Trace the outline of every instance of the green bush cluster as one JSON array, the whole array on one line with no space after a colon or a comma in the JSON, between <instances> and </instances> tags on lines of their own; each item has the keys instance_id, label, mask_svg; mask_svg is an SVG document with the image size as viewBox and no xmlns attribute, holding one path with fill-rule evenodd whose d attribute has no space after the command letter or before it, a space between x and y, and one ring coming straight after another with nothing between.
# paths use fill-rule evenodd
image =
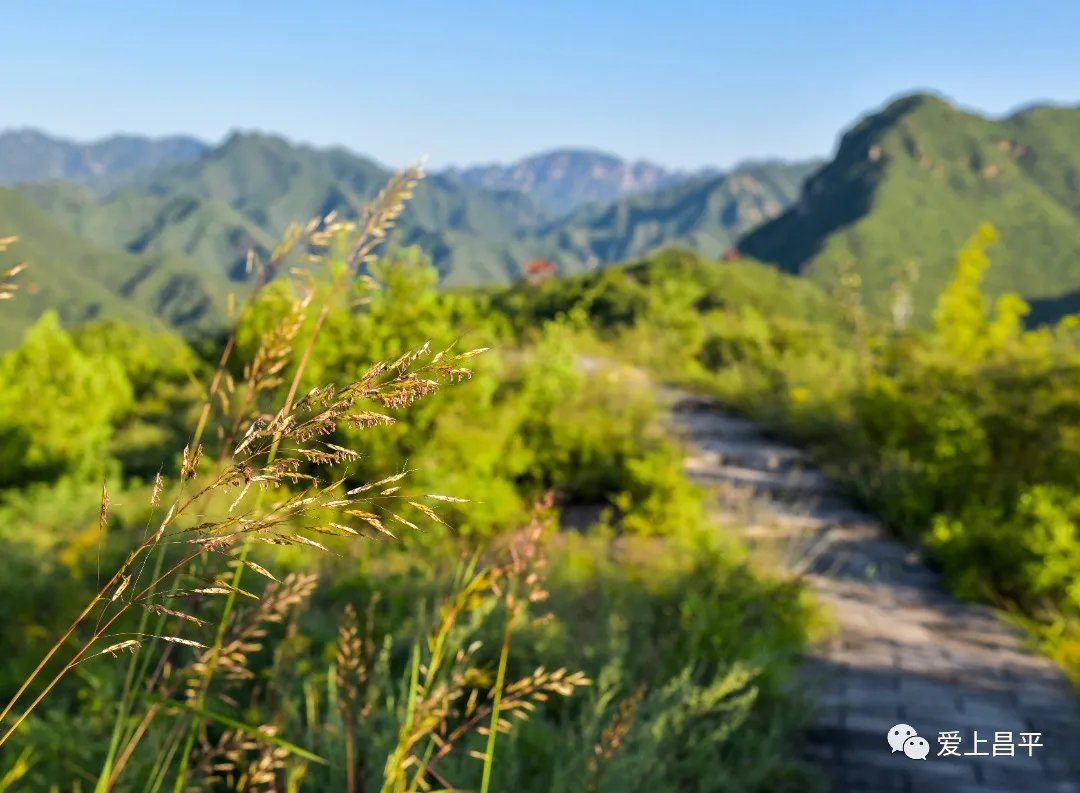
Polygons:
<instances>
[{"instance_id":1,"label":"green bush cluster","mask_svg":"<svg viewBox=\"0 0 1080 793\"><path fill-rule=\"evenodd\" d=\"M290 764L289 785L310 789L343 789L340 722L335 720L333 649L344 603L374 610L373 642L380 652L370 685L376 707L357 739L364 790L380 789L383 763L402 725L411 647L423 647L459 559L501 544L543 493L554 491L563 510L593 517L548 537L550 618L536 626L515 626L508 675L527 674L538 666L580 669L595 682L572 697L548 702L497 748L492 790L621 789L739 791L802 789L809 783L794 750L802 711L781 689L802 647L807 617L798 588L750 573L732 542L713 537L702 495L683 475L680 452L662 429L654 388L631 369L587 366L583 350L611 357L616 323L594 331L583 309L540 311L549 286L521 294L436 291L434 269L415 249L393 250L358 281L347 304L308 318L294 338L304 340L316 320L324 323L300 381L300 394L316 385L355 381L376 360L391 360L429 340L432 349L493 347L472 361L473 379L392 413L399 423L362 431L342 425L324 440L357 450L361 457L342 466L347 487L409 469L412 489L469 498L440 505L449 529L428 522L396 543L373 543L316 561L294 548L259 550L254 558L280 574L316 566L326 586L270 634L249 665L254 677L235 693L233 716L252 725L272 717L284 740L316 750L329 764ZM150 506L156 473L172 473L197 417L221 343L211 337L195 347L173 336L103 322L66 330L48 315L0 363L0 548L10 568L0 587L11 631L0 634L0 694L6 700L100 581L162 517ZM4 748L23 783L38 789L90 789L102 768L123 690L126 664L104 657L77 666ZM714 299L685 273L663 281L641 309L663 325L658 338L701 339L697 322L681 306ZM244 316L226 379L239 384L260 343L294 303L285 283L273 283ZM165 762L155 726L129 760L116 790L143 790ZM463 626L461 640L482 641L472 674L493 676L501 637L497 609ZM482 763L456 752L441 769L465 787L477 784ZM231 427L213 418L205 432L208 461ZM99 525L97 505L104 479L112 501L107 523ZM299 349L279 376L287 385L303 352ZM66 749L61 735L82 735L77 752ZM133 715L152 704L135 697ZM224 729L210 721L209 738ZM229 386L220 399L238 398Z\"/></svg>"},{"instance_id":2,"label":"green bush cluster","mask_svg":"<svg viewBox=\"0 0 1080 793\"><path fill-rule=\"evenodd\" d=\"M1052 326L1025 328L1026 303L1011 293L990 302L981 288L995 231L984 225L958 254L954 276L937 300L929 325L907 324L914 272L896 282L891 294L894 310L882 317L864 307L858 275L844 271L832 295L777 273L761 278L751 263L711 263L678 252L565 284L553 284L541 295L517 293L499 300L543 316L585 310L588 323L626 355L669 377L701 387L813 450L826 470L909 541L925 546L960 594L1006 607L1045 637L1047 649L1075 675L1080 676L1080 532L1075 505L1080 447L1080 349L1072 316ZM688 281L693 287L665 289L666 301L652 303L641 291L671 279ZM680 329L671 317L693 317L693 334Z\"/></svg>"}]
</instances>

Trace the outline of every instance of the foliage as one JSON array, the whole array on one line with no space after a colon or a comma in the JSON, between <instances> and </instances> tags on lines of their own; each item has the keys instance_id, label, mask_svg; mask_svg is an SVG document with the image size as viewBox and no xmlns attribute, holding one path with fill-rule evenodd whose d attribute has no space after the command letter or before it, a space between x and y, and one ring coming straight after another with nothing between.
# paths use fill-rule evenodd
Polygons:
<instances>
[{"instance_id":1,"label":"foliage","mask_svg":"<svg viewBox=\"0 0 1080 793\"><path fill-rule=\"evenodd\" d=\"M754 230L739 242L740 251L790 272L804 274L823 285L834 283L841 269L851 264L863 279L867 304L879 312L908 260L917 260L921 274L912 294L912 315L924 325L929 320L938 295L950 281L952 256L978 224L988 221L1002 232L985 288L990 297L1016 292L1029 299L1055 297L1080 288L1074 264L1080 254L1080 193L1076 176L1080 171L1080 112L1073 108L1028 108L1002 119L991 119L958 109L938 96L917 94L898 98L879 111L865 116L844 133L834 159L807 180L799 203L777 219Z\"/></svg>"},{"instance_id":2,"label":"foliage","mask_svg":"<svg viewBox=\"0 0 1080 793\"><path fill-rule=\"evenodd\" d=\"M56 314L46 313L29 331L22 346L0 358L0 382L5 383L0 395L0 485L10 485L72 473L90 476L101 475L108 445L115 420L131 406L133 391L120 363L111 357L91 358L78 349L69 334L62 330Z\"/></svg>"},{"instance_id":3,"label":"foliage","mask_svg":"<svg viewBox=\"0 0 1080 793\"><path fill-rule=\"evenodd\" d=\"M928 548L959 594L989 600L1027 620L1074 676L1080 675L1079 524L1076 519L1076 470L1080 460L1080 390L1076 319L1068 316L1054 326L1026 330L1022 322L1029 306L1015 294L1003 294L990 304L982 281L990 266L986 248L997 238L994 228L983 225L957 254L953 278L939 296L931 330L905 324L895 311L883 317L865 304L859 272L847 272L829 300L822 294L811 315L791 310L791 292L809 288L804 282L778 279L775 294L714 307L679 299L659 309L635 292L641 272L668 273L671 263L662 257L624 271L611 270L594 279L596 299L585 288L586 280L550 285L542 300L572 314L576 305L590 312L586 323L605 331L616 328L614 344L653 369L710 390L733 405L809 446L833 476L907 539ZM665 311L698 311L696 337L665 321ZM697 263L696 284L711 282L730 265ZM892 291L895 299L911 285L911 272ZM527 298L508 294L496 302L518 306Z\"/></svg>"},{"instance_id":4,"label":"foliage","mask_svg":"<svg viewBox=\"0 0 1080 793\"><path fill-rule=\"evenodd\" d=\"M446 781L488 790L610 790L647 777L655 789L780 790L806 787L806 773L791 757L801 715L782 687L799 654L806 617L798 587L764 580L739 563L734 544L714 540L701 495L681 473L678 451L659 429L653 388L630 371L593 372L578 355L595 344L581 310L531 321L525 329L495 294L436 292L436 272L415 249L392 247L381 261L370 254L410 189L407 178L386 192L360 225L327 217L293 228L254 273L278 274L303 251L326 269L323 280L295 271L271 282L240 307L236 335L191 347L175 337L105 321L65 331L48 316L3 361L16 376L0 379L0 416L26 434L41 428L39 445L49 465L24 463L0 493L0 543L11 568L3 594L21 643L5 647L0 689L12 703L0 716L5 755L18 760L0 775L44 789L86 779L99 790L284 789L409 790ZM667 332L696 339L694 325L666 302L714 300L687 279L668 278L645 306ZM514 533L537 498L553 489L563 508L600 516L574 528L535 523L523 539ZM51 437L63 407L75 433ZM64 747L74 730L81 736L77 750ZM333 551L312 566L312 551Z\"/></svg>"}]
</instances>

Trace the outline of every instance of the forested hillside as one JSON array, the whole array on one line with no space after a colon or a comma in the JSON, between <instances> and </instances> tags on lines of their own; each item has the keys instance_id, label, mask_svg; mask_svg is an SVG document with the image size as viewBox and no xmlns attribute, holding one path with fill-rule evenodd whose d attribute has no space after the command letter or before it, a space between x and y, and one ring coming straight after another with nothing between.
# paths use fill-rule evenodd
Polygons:
<instances>
[{"instance_id":1,"label":"forested hillside","mask_svg":"<svg viewBox=\"0 0 1080 793\"><path fill-rule=\"evenodd\" d=\"M952 254L982 221L992 223L1002 232L986 287L991 296L1012 290L1030 298L1050 298L1080 287L1080 108L1035 107L996 121L961 110L939 97L920 94L896 100L880 112L869 115L844 134L834 159L805 183L800 200L778 218L749 233L738 245L747 255L828 284L844 269L859 273L870 297L879 305L910 260L920 273L915 288L915 311L928 319L935 298L950 278Z\"/></svg>"},{"instance_id":2,"label":"forested hillside","mask_svg":"<svg viewBox=\"0 0 1080 793\"><path fill-rule=\"evenodd\" d=\"M92 317L96 306L115 305L127 318L150 315L187 331L222 324L224 298L202 299L232 291L242 296L250 286L249 251L265 262L289 219L331 213L350 218L375 195L390 173L374 162L340 149L321 150L293 144L274 136L244 132L188 161L129 174L127 184L102 194L76 183L60 181L20 184L7 200L32 204L41 210L35 223L17 223L26 258L44 264L27 278L37 279L66 258L70 240L80 240L95 263L78 269L97 283L89 290L78 289L78 279L55 278L45 287L50 302L28 301L12 307L7 342L46 305L61 305L64 321ZM455 176L435 174L424 181L392 236L393 245L419 245L432 258L444 286L511 282L522 278L530 261L550 261L561 274L577 273L676 243L690 244L713 256L722 253L741 233L783 210L796 196L809 165L763 163L724 176L688 181L660 192L588 207L558 221L522 192L477 187Z\"/></svg>"},{"instance_id":3,"label":"forested hillside","mask_svg":"<svg viewBox=\"0 0 1080 793\"><path fill-rule=\"evenodd\" d=\"M159 322L195 330L213 323L213 318L222 316L229 284L221 267L170 251L150 251L134 253L91 243L87 238L71 232L55 221L56 213L47 213L30 202L22 192L0 187L0 227L17 231L18 243L0 255L0 271L23 261L33 265L22 278L26 283L19 301L6 306L0 314L0 347L12 346L40 313L51 308L67 324L76 324L98 318L125 320L149 327Z\"/></svg>"}]
</instances>

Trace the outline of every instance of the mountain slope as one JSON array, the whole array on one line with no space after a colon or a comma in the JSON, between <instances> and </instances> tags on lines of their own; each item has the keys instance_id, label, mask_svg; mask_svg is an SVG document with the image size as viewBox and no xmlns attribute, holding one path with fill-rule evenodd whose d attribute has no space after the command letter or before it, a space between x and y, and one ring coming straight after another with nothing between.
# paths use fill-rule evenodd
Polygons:
<instances>
[{"instance_id":1,"label":"mountain slope","mask_svg":"<svg viewBox=\"0 0 1080 793\"><path fill-rule=\"evenodd\" d=\"M134 189L124 189L105 198L98 198L85 189L64 182L21 186L20 192L49 214L50 218L78 236L104 248L136 253L180 253L236 280L242 278L247 251L252 248L264 255L276 245L276 238L224 202L194 197L188 194L150 193Z\"/></svg>"},{"instance_id":2,"label":"mountain slope","mask_svg":"<svg viewBox=\"0 0 1080 793\"><path fill-rule=\"evenodd\" d=\"M69 231L99 246L135 253L177 253L217 267L235 279L241 274L247 248L268 251L289 222L336 210L350 217L384 185L391 172L371 161L340 149L322 150L292 144L273 135L237 134L196 160L143 174L131 185L101 198L69 184L23 185L22 192ZM527 261L540 258L556 261L563 273L577 272L597 264L608 264L673 243L691 244L712 255L727 249L734 235L780 211L793 199L808 166L765 163L722 177L687 182L657 193L636 196L605 208L593 204L559 221L553 221L527 197L518 192L484 189L445 175L432 175L419 186L391 240L404 244L418 244L432 258L446 285L504 282L519 278Z\"/></svg>"},{"instance_id":3,"label":"mountain slope","mask_svg":"<svg viewBox=\"0 0 1080 793\"><path fill-rule=\"evenodd\" d=\"M1034 108L999 121L960 111L938 96L916 95L897 100L881 111L862 120L843 136L834 159L807 180L798 202L780 217L751 232L738 243L743 253L827 283L846 262L854 264L871 299L881 299L907 259L914 259L921 268L915 296L917 313L926 317L935 297L951 275L954 253L981 222L989 221L1001 231L1001 241L989 251L994 264L987 273L986 286L991 294L1009 290L1033 297L1051 297L1080 285L1080 109Z\"/></svg>"},{"instance_id":4,"label":"mountain slope","mask_svg":"<svg viewBox=\"0 0 1080 793\"><path fill-rule=\"evenodd\" d=\"M531 156L509 165L484 165L446 171L447 175L468 183L489 189L518 191L525 194L557 216L562 216L589 203L610 202L638 194L658 190L698 176L668 169L645 161L628 162L609 154L585 149L560 149Z\"/></svg>"},{"instance_id":5,"label":"mountain slope","mask_svg":"<svg viewBox=\"0 0 1080 793\"><path fill-rule=\"evenodd\" d=\"M123 183L137 173L196 158L208 148L206 144L189 136L150 138L139 136L118 135L87 143L81 143L50 136L36 130L25 129L0 132L0 184L60 180L73 182L103 190Z\"/></svg>"},{"instance_id":6,"label":"mountain slope","mask_svg":"<svg viewBox=\"0 0 1080 793\"><path fill-rule=\"evenodd\" d=\"M548 228L544 235L547 249L563 251L562 255L581 262L612 263L643 255L662 247L674 244L690 247L704 256L715 257L722 255L739 235L778 215L797 198L803 179L817 166L812 163L791 163L767 162L748 166L724 175L690 180L656 192L632 197L605 206L595 205L584 208Z\"/></svg>"},{"instance_id":7,"label":"mountain slope","mask_svg":"<svg viewBox=\"0 0 1080 793\"><path fill-rule=\"evenodd\" d=\"M258 134L234 134L220 147L193 161L143 174L131 185L101 198L67 183L24 185L19 190L68 230L100 246L132 252L181 253L224 271L235 279L241 275L248 247L266 254L290 222L335 211L351 217L384 186L392 173L373 162L340 149L322 150L293 145L280 138ZM421 242L450 282L499 281L514 277L526 252L517 247L514 239L546 218L527 198L517 193L492 192L435 175L422 182L392 238L403 245Z\"/></svg>"},{"instance_id":8,"label":"mountain slope","mask_svg":"<svg viewBox=\"0 0 1080 793\"><path fill-rule=\"evenodd\" d=\"M0 188L0 229L20 237L4 257L0 269L23 259L31 266L20 277L21 288L16 300L6 301L0 312L0 347L12 344L29 324L46 309L56 309L65 323L73 324L105 316L149 325L157 321L184 327L200 326L218 315L225 300L228 285L214 268L203 268L175 253L149 253L142 255L102 249L60 227L40 209L13 189Z\"/></svg>"},{"instance_id":9,"label":"mountain slope","mask_svg":"<svg viewBox=\"0 0 1080 793\"><path fill-rule=\"evenodd\" d=\"M154 194L182 194L221 201L240 211L262 227L279 231L292 221L335 209L355 212L354 203L370 200L385 184L392 172L372 161L341 149L322 150L290 143L280 137L250 133L238 133L200 159L152 175L139 186ZM436 175L424 180L407 210L407 221L428 228L442 228L493 234L540 223L546 216L527 198L514 192L485 190Z\"/></svg>"}]
</instances>

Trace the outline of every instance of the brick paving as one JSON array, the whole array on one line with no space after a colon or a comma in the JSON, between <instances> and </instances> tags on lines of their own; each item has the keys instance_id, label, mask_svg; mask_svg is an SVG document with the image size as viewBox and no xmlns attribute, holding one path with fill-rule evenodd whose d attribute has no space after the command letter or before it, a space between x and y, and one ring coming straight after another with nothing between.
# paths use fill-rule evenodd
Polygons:
<instances>
[{"instance_id":1,"label":"brick paving","mask_svg":"<svg viewBox=\"0 0 1080 793\"><path fill-rule=\"evenodd\" d=\"M1080 706L1062 673L1048 660L1027 649L1021 632L1000 620L990 608L958 601L947 593L934 572L871 516L852 508L798 450L770 439L754 424L729 415L704 398L674 394L673 416L688 445L687 469L695 480L715 491L719 512L744 530L747 540L805 579L835 623L829 639L812 648L804 666L804 683L815 693L816 711L806 738L806 757L821 766L836 791L897 791L901 793L992 793L1001 792L1080 793ZM886 734L897 723L912 725L930 744L930 755L923 761L890 750ZM963 741L960 757L940 757L939 732L960 731ZM1011 741L1002 735L1001 750L1012 742L1016 756L992 756L995 733L1012 733ZM1019 746L1021 732L1040 733L1043 746L1029 751ZM991 756L970 756L975 731L988 742L977 747Z\"/></svg>"}]
</instances>

